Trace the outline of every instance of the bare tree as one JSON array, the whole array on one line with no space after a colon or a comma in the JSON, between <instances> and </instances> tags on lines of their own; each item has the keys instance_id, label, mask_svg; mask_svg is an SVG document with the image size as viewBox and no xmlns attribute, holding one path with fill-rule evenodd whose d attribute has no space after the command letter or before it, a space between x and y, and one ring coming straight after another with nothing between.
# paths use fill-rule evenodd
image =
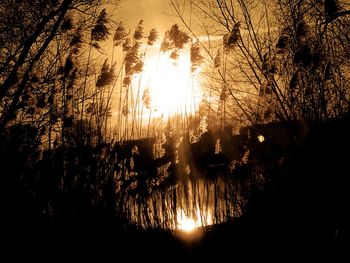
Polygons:
<instances>
[{"instance_id":1,"label":"bare tree","mask_svg":"<svg viewBox=\"0 0 350 263\"><path fill-rule=\"evenodd\" d=\"M276 43L275 56L277 64L277 70L282 73L281 80L294 118L301 118L319 121L341 116L349 110L349 61L349 21L348 13L339 1L329 1L278 1L276 14L281 22L279 28L279 36Z\"/></svg>"},{"instance_id":2,"label":"bare tree","mask_svg":"<svg viewBox=\"0 0 350 263\"><path fill-rule=\"evenodd\" d=\"M194 37L201 40L202 48L207 52L206 82L210 96L216 98L217 108L211 107L227 126L237 122L252 124L280 120L307 119L312 120L323 120L341 115L348 111L349 103L348 44L349 26L347 6L337 1L269 1L213 0L209 1L193 0L184 2L172 0L172 4L176 13Z\"/></svg>"}]
</instances>

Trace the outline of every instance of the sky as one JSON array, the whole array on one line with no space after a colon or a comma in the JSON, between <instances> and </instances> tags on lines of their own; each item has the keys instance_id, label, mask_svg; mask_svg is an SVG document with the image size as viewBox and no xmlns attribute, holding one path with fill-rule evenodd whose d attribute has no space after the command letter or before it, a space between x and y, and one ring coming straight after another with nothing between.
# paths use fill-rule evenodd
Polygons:
<instances>
[{"instance_id":1,"label":"sky","mask_svg":"<svg viewBox=\"0 0 350 263\"><path fill-rule=\"evenodd\" d=\"M159 31L161 37L167 29L168 31L172 25L176 23L180 24L179 20L174 16L174 12L171 5L170 0L121 0L121 1L118 7L118 12L117 16L125 23L126 27L132 30L135 28L141 19L145 21L144 22L145 32L149 32L150 29L155 28Z\"/></svg>"}]
</instances>

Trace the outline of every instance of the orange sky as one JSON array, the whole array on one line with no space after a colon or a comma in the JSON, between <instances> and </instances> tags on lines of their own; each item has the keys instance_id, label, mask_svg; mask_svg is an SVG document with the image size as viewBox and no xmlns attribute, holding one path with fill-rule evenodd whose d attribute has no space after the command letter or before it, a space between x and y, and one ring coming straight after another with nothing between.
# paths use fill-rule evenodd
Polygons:
<instances>
[{"instance_id":1,"label":"orange sky","mask_svg":"<svg viewBox=\"0 0 350 263\"><path fill-rule=\"evenodd\" d=\"M118 8L118 12L117 17L123 20L127 28L134 29L142 18L144 21L145 32L148 32L150 29L155 28L159 31L161 37L163 33L176 23L180 24L179 20L174 16L174 12L170 3L170 0L121 0Z\"/></svg>"}]
</instances>

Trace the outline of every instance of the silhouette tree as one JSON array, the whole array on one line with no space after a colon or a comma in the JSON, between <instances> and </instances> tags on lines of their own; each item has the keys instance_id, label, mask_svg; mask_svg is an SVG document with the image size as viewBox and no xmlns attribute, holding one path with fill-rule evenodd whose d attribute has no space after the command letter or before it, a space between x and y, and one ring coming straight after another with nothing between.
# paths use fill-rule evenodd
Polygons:
<instances>
[{"instance_id":1,"label":"silhouette tree","mask_svg":"<svg viewBox=\"0 0 350 263\"><path fill-rule=\"evenodd\" d=\"M110 25L108 16L104 7L105 1L61 0L63 1L15 1L1 2L0 7L1 16L0 25L0 40L2 48L0 59L0 126L1 130L10 125L21 122L28 122L38 127L47 128L47 138L43 141L48 141L48 147L52 146L54 140L64 143L66 131L72 127L74 121L86 116L84 102L94 97L96 90L91 88L94 81L92 78L96 71L90 60L91 47L100 49L100 42L107 40ZM106 74L102 74L98 82L98 87L106 86ZM113 76L114 67L111 68L108 72ZM89 45L90 49L85 48Z\"/></svg>"},{"instance_id":2,"label":"silhouette tree","mask_svg":"<svg viewBox=\"0 0 350 263\"><path fill-rule=\"evenodd\" d=\"M294 118L300 118L319 121L341 116L348 112L350 95L348 91L349 85L348 69L349 59L349 37L349 20L339 1L329 1L325 0L324 5L310 1L304 1L298 4L291 1L285 3L279 2L278 6L281 11L277 15L281 22L278 39L274 53L277 73L281 75L280 79L286 84L284 88L287 100ZM292 5L292 9L287 8Z\"/></svg>"},{"instance_id":3,"label":"silhouette tree","mask_svg":"<svg viewBox=\"0 0 350 263\"><path fill-rule=\"evenodd\" d=\"M172 0L173 8L184 24L197 39L207 39L200 43L206 52L206 57L212 61L212 65L208 65L206 75L208 90L216 99L218 106L217 112L224 115L224 122L233 125L236 121L244 124L268 122L274 120L291 120L295 119L322 120L340 116L349 110L349 76L348 71L349 55L349 27L348 8L345 1L252 1L209 1L193 0L184 4L179 1Z\"/></svg>"}]
</instances>

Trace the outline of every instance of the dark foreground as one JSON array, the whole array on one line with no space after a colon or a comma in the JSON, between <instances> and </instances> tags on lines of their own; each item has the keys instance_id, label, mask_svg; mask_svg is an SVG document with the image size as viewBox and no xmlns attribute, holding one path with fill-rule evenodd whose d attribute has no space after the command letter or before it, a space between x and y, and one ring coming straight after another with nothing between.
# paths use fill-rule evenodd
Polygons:
<instances>
[{"instance_id":1,"label":"dark foreground","mask_svg":"<svg viewBox=\"0 0 350 263\"><path fill-rule=\"evenodd\" d=\"M190 234L157 230L139 231L134 229L122 230L105 222L95 221L83 226L81 224L71 231L43 231L34 228L30 230L26 229L19 232L15 230L2 236L2 253L9 256L13 260L23 258L30 259L75 260L87 260L96 259L100 262L111 260L118 262L134 261L193 260L224 260L230 262L236 260L246 262L250 260L276 260L280 261L310 259L314 260L329 257L335 262L345 262L349 259L348 248L349 241L347 233L348 229L330 229L324 222L318 221L309 222L303 219L304 223L281 219L262 215L259 219L248 220L243 219L233 223L202 229ZM102 223L103 226L95 227L95 223Z\"/></svg>"},{"instance_id":2,"label":"dark foreground","mask_svg":"<svg viewBox=\"0 0 350 263\"><path fill-rule=\"evenodd\" d=\"M350 206L350 172L349 161L350 137L349 119L335 121L325 125L308 126L301 146L286 154L287 158L277 165L273 163L269 169L271 181L265 188L254 191L250 198L244 215L240 218L228 223L203 229L196 237L162 230L138 230L116 218L114 211L102 208L86 209L74 214L67 213L54 223L46 215L33 213L31 200L12 193L10 189L2 187L1 240L1 250L10 255L13 261L18 257L53 259L62 258L67 261L73 258L84 259L94 256L103 262L108 257L114 261L137 260L163 260L210 259L227 258L229 262L242 258L245 262L251 259L274 259L282 262L292 259L300 261L307 257L315 260L328 255L333 263L342 255L344 263L349 260L348 248L350 233L350 219L348 213ZM261 149L260 153L262 157L273 153ZM263 162L269 162L268 158Z\"/></svg>"}]
</instances>

